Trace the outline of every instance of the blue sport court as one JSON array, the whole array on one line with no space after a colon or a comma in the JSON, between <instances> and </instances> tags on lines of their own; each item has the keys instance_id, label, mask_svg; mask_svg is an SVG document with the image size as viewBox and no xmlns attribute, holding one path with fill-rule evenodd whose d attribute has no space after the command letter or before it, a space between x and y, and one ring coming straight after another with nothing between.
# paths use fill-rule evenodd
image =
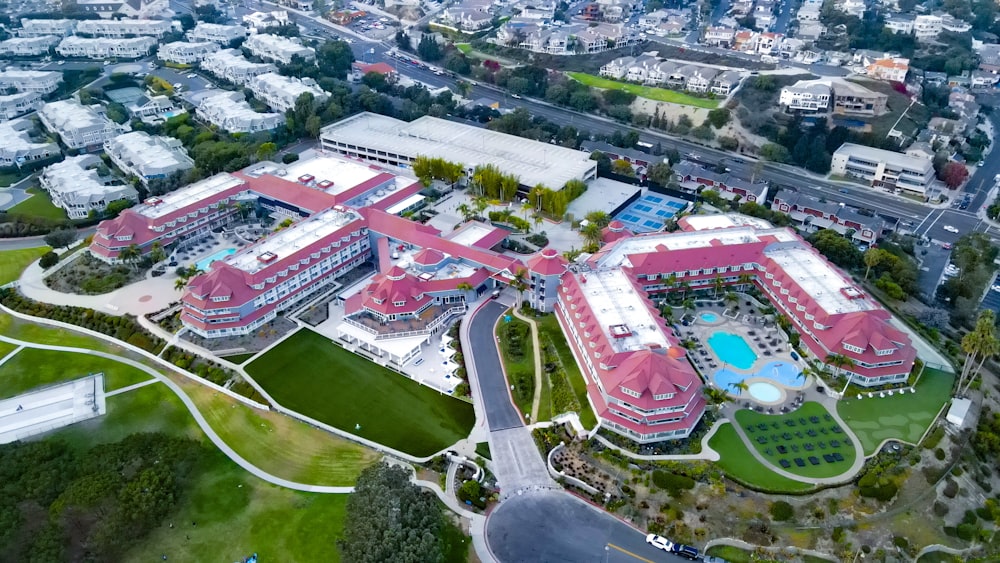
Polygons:
<instances>
[{"instance_id":1,"label":"blue sport court","mask_svg":"<svg viewBox=\"0 0 1000 563\"><path fill-rule=\"evenodd\" d=\"M687 202L662 195L649 193L642 196L619 213L615 218L623 223L628 230L637 233L654 232L662 229L666 221L687 207Z\"/></svg>"}]
</instances>

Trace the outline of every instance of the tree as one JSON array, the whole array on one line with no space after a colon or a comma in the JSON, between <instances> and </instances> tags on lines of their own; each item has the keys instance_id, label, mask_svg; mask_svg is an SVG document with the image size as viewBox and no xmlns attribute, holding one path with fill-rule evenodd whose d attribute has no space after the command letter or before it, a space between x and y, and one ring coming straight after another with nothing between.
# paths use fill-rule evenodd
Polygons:
<instances>
[{"instance_id":1,"label":"tree","mask_svg":"<svg viewBox=\"0 0 1000 563\"><path fill-rule=\"evenodd\" d=\"M42 255L39 261L39 266L44 269L48 269L58 263L60 257L55 252L49 251Z\"/></svg>"},{"instance_id":2,"label":"tree","mask_svg":"<svg viewBox=\"0 0 1000 563\"><path fill-rule=\"evenodd\" d=\"M672 177L672 171L670 165L665 162L658 162L649 166L647 170L647 178L651 181L661 186L666 186L670 181Z\"/></svg>"},{"instance_id":3,"label":"tree","mask_svg":"<svg viewBox=\"0 0 1000 563\"><path fill-rule=\"evenodd\" d=\"M957 162L950 162L944 166L940 179L951 189L955 189L962 185L965 182L969 175L968 169L963 165Z\"/></svg>"},{"instance_id":4,"label":"tree","mask_svg":"<svg viewBox=\"0 0 1000 563\"><path fill-rule=\"evenodd\" d=\"M338 543L342 560L360 563L379 563L385 561L394 561L404 563L439 562L444 559L444 548L440 533L445 524L444 516L434 495L410 483L408 471L400 467L378 464L365 469L358 478L354 491L348 499L343 537Z\"/></svg>"},{"instance_id":5,"label":"tree","mask_svg":"<svg viewBox=\"0 0 1000 563\"><path fill-rule=\"evenodd\" d=\"M272 142L265 142L260 145L257 149L256 154L258 161L264 161L269 160L276 154L277 150L277 145Z\"/></svg>"},{"instance_id":6,"label":"tree","mask_svg":"<svg viewBox=\"0 0 1000 563\"><path fill-rule=\"evenodd\" d=\"M612 170L614 173L622 176L633 177L635 176L635 172L631 164L624 160L619 159L612 162Z\"/></svg>"},{"instance_id":7,"label":"tree","mask_svg":"<svg viewBox=\"0 0 1000 563\"><path fill-rule=\"evenodd\" d=\"M428 34L422 34L422 35L417 47L417 52L421 59L433 62L442 59L442 52L439 44L433 36Z\"/></svg>"},{"instance_id":8,"label":"tree","mask_svg":"<svg viewBox=\"0 0 1000 563\"><path fill-rule=\"evenodd\" d=\"M598 210L599 211L591 211L585 215L585 220L596 225L601 229L608 226L611 221L611 218L607 212Z\"/></svg>"},{"instance_id":9,"label":"tree","mask_svg":"<svg viewBox=\"0 0 1000 563\"><path fill-rule=\"evenodd\" d=\"M529 287L527 277L527 270L524 268L518 268L508 285L516 291L517 297L517 308L521 307L523 296L523 292Z\"/></svg>"},{"instance_id":10,"label":"tree","mask_svg":"<svg viewBox=\"0 0 1000 563\"><path fill-rule=\"evenodd\" d=\"M738 381L734 381L729 383L729 388L733 390L738 395L742 393L743 391L747 391L749 388L748 384L745 383L745 380L740 380Z\"/></svg>"},{"instance_id":11,"label":"tree","mask_svg":"<svg viewBox=\"0 0 1000 563\"><path fill-rule=\"evenodd\" d=\"M588 222L585 226L581 227L580 232L585 242L588 251L593 252L599 249L602 238L602 229L597 223Z\"/></svg>"},{"instance_id":12,"label":"tree","mask_svg":"<svg viewBox=\"0 0 1000 563\"><path fill-rule=\"evenodd\" d=\"M77 230L69 228L71 229L59 229L51 232L44 237L44 242L49 246L55 249L62 248L68 248L77 238Z\"/></svg>"},{"instance_id":13,"label":"tree","mask_svg":"<svg viewBox=\"0 0 1000 563\"><path fill-rule=\"evenodd\" d=\"M864 257L863 259L866 267L865 278L863 279L867 280L871 269L884 261L884 254L889 254L885 251L877 248L871 248L864 253Z\"/></svg>"},{"instance_id":14,"label":"tree","mask_svg":"<svg viewBox=\"0 0 1000 563\"><path fill-rule=\"evenodd\" d=\"M465 203L457 205L456 209L463 217L463 221L468 221L475 215L475 211L471 207Z\"/></svg>"},{"instance_id":15,"label":"tree","mask_svg":"<svg viewBox=\"0 0 1000 563\"><path fill-rule=\"evenodd\" d=\"M134 268L141 256L141 249L135 244L130 244L129 246L121 250L119 254L119 259L124 263L133 265Z\"/></svg>"},{"instance_id":16,"label":"tree","mask_svg":"<svg viewBox=\"0 0 1000 563\"><path fill-rule=\"evenodd\" d=\"M965 394L978 374L986 360L1000 353L1000 342L996 335L996 319L994 311L985 308L978 316L974 330L968 333L961 341L962 349L968 354L959 381L958 388L959 394ZM978 356L979 361L977 365L972 367Z\"/></svg>"},{"instance_id":17,"label":"tree","mask_svg":"<svg viewBox=\"0 0 1000 563\"><path fill-rule=\"evenodd\" d=\"M410 36L401 29L395 33L395 42L398 48L405 51L412 51L412 44Z\"/></svg>"},{"instance_id":18,"label":"tree","mask_svg":"<svg viewBox=\"0 0 1000 563\"><path fill-rule=\"evenodd\" d=\"M152 244L149 256L150 260L154 264L161 262L166 259L166 252L163 250L162 245L158 240Z\"/></svg>"},{"instance_id":19,"label":"tree","mask_svg":"<svg viewBox=\"0 0 1000 563\"><path fill-rule=\"evenodd\" d=\"M835 369L834 376L839 376L842 369L849 368L854 366L854 361L850 358L842 354L836 353L831 353L826 356L824 360L825 364L832 365Z\"/></svg>"},{"instance_id":20,"label":"tree","mask_svg":"<svg viewBox=\"0 0 1000 563\"><path fill-rule=\"evenodd\" d=\"M720 129L730 122L731 116L730 110L723 108L718 108L709 111L707 117L707 122L716 129Z\"/></svg>"}]
</instances>

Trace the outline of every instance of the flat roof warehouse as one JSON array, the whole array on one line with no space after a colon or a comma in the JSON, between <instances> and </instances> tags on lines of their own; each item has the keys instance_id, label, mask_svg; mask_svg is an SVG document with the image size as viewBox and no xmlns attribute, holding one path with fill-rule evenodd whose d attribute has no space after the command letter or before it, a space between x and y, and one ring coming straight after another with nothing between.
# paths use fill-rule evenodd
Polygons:
<instances>
[{"instance_id":1,"label":"flat roof warehouse","mask_svg":"<svg viewBox=\"0 0 1000 563\"><path fill-rule=\"evenodd\" d=\"M397 165L410 163L418 156L437 157L453 162L460 162L470 170L476 166L492 164L504 172L517 175L522 186L542 185L558 191L569 181L575 179L584 180L596 177L597 162L590 159L589 153L428 116L422 117L409 123L394 118L365 112L325 127L321 136L324 149L360 158Z\"/></svg>"}]
</instances>

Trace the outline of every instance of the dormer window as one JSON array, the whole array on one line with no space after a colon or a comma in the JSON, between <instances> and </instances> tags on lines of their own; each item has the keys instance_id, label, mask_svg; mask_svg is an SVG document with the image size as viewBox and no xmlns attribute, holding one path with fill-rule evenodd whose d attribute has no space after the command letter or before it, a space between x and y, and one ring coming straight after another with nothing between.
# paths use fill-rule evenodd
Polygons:
<instances>
[{"instance_id":1,"label":"dormer window","mask_svg":"<svg viewBox=\"0 0 1000 563\"><path fill-rule=\"evenodd\" d=\"M405 301L394 301L393 304L395 306L400 307L405 305Z\"/></svg>"},{"instance_id":2,"label":"dormer window","mask_svg":"<svg viewBox=\"0 0 1000 563\"><path fill-rule=\"evenodd\" d=\"M620 390L625 394L635 398L639 398L641 397L641 393L635 391L628 388L624 386L620 386Z\"/></svg>"}]
</instances>

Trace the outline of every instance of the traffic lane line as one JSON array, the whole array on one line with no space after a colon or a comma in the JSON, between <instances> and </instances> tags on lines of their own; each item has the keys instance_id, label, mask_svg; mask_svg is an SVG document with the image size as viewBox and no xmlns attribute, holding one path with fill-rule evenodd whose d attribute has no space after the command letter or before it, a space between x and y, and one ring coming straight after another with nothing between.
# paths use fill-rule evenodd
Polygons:
<instances>
[{"instance_id":1,"label":"traffic lane line","mask_svg":"<svg viewBox=\"0 0 1000 563\"><path fill-rule=\"evenodd\" d=\"M628 556L633 559L647 563L655 563L654 561L641 556L615 544L608 543L607 546L616 550Z\"/></svg>"}]
</instances>

